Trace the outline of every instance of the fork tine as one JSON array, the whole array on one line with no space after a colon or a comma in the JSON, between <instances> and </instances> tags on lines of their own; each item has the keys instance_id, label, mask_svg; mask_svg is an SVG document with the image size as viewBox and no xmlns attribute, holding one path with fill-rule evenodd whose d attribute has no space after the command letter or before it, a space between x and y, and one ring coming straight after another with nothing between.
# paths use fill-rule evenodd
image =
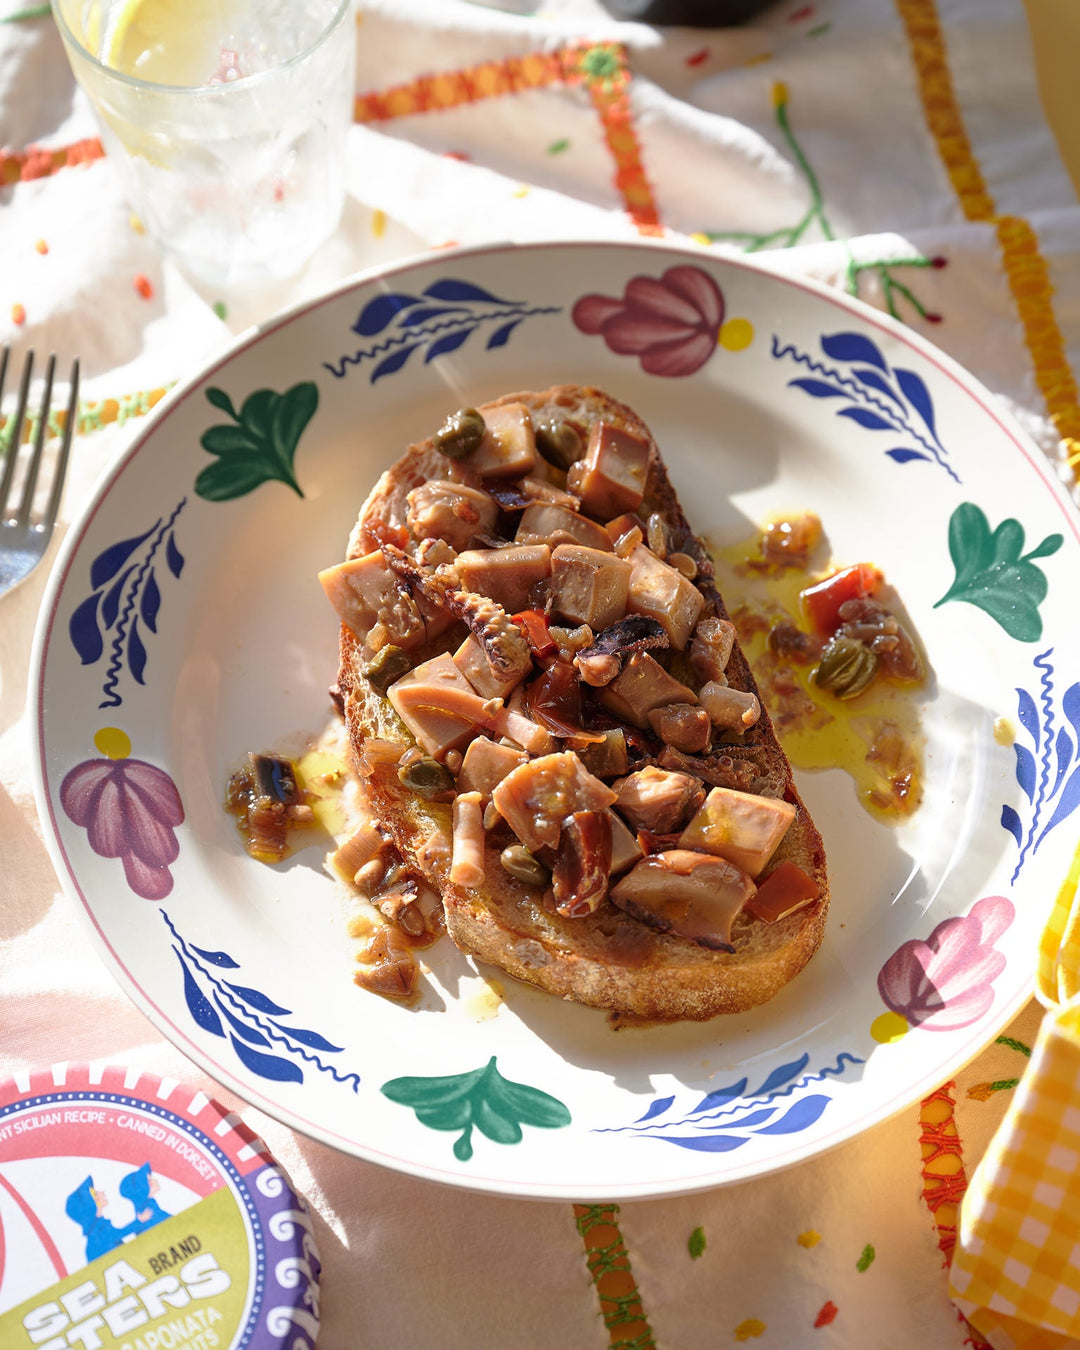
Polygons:
<instances>
[{"instance_id":1,"label":"fork tine","mask_svg":"<svg viewBox=\"0 0 1080 1350\"><path fill-rule=\"evenodd\" d=\"M47 434L53 382L56 361L55 354L50 354L46 368L45 385L38 417L38 423L32 455L23 486L23 494L17 517L17 525L24 528L28 525L41 464L44 444Z\"/></svg>"},{"instance_id":2,"label":"fork tine","mask_svg":"<svg viewBox=\"0 0 1080 1350\"><path fill-rule=\"evenodd\" d=\"M54 471L52 487L42 523L45 530L51 530L57 519L73 436L75 432L78 415L78 401L80 374L79 360L75 359L72 366L70 381L70 391L62 442ZM2 386L2 371L0 371L0 386Z\"/></svg>"},{"instance_id":3,"label":"fork tine","mask_svg":"<svg viewBox=\"0 0 1080 1350\"><path fill-rule=\"evenodd\" d=\"M25 417L29 387L33 366L34 354L31 349L27 354L22 373L16 410L8 426L5 438L5 461L3 475L0 479L0 521L6 516L8 499L15 470L23 424Z\"/></svg>"}]
</instances>

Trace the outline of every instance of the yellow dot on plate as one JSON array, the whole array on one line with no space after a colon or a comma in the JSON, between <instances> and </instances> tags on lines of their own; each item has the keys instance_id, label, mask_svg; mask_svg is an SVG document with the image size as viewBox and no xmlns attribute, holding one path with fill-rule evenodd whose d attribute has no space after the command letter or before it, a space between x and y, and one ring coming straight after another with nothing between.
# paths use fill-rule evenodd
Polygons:
<instances>
[{"instance_id":1,"label":"yellow dot on plate","mask_svg":"<svg viewBox=\"0 0 1080 1350\"><path fill-rule=\"evenodd\" d=\"M754 332L752 323L744 318L732 318L722 325L719 336L719 345L730 351L739 351L748 347L753 340Z\"/></svg>"},{"instance_id":2,"label":"yellow dot on plate","mask_svg":"<svg viewBox=\"0 0 1080 1350\"><path fill-rule=\"evenodd\" d=\"M871 1025L870 1030L872 1037L881 1044L893 1043L901 1039L908 1031L908 1024L905 1018L893 1011L888 1011L877 1017Z\"/></svg>"},{"instance_id":3,"label":"yellow dot on plate","mask_svg":"<svg viewBox=\"0 0 1080 1350\"><path fill-rule=\"evenodd\" d=\"M711 246L712 241L708 234L701 232L693 232L690 237L693 242L703 246Z\"/></svg>"},{"instance_id":4,"label":"yellow dot on plate","mask_svg":"<svg viewBox=\"0 0 1080 1350\"><path fill-rule=\"evenodd\" d=\"M146 231L143 223L138 215L132 213L129 217L129 224L131 229L136 233L142 235Z\"/></svg>"},{"instance_id":5,"label":"yellow dot on plate","mask_svg":"<svg viewBox=\"0 0 1080 1350\"><path fill-rule=\"evenodd\" d=\"M530 190L528 185L522 184L514 190L512 195L516 198L523 198L527 196Z\"/></svg>"},{"instance_id":6,"label":"yellow dot on plate","mask_svg":"<svg viewBox=\"0 0 1080 1350\"><path fill-rule=\"evenodd\" d=\"M821 1235L814 1230L808 1230L798 1235L797 1240L798 1244L805 1248L809 1249L817 1245L821 1240Z\"/></svg>"},{"instance_id":7,"label":"yellow dot on plate","mask_svg":"<svg viewBox=\"0 0 1080 1350\"><path fill-rule=\"evenodd\" d=\"M131 742L126 733L119 728L107 727L99 730L94 737L94 746L107 758L115 760L126 758L131 754Z\"/></svg>"},{"instance_id":8,"label":"yellow dot on plate","mask_svg":"<svg viewBox=\"0 0 1080 1350\"><path fill-rule=\"evenodd\" d=\"M381 209L377 208L373 211L372 218L372 233L377 238L382 238L386 230L387 220L386 213Z\"/></svg>"}]
</instances>

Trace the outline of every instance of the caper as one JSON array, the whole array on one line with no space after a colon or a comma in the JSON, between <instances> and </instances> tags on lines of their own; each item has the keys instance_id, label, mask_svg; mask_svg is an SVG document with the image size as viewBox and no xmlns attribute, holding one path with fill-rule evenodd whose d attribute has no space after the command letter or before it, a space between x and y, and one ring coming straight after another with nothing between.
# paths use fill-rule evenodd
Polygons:
<instances>
[{"instance_id":1,"label":"caper","mask_svg":"<svg viewBox=\"0 0 1080 1350\"><path fill-rule=\"evenodd\" d=\"M585 448L581 435L573 425L566 421L548 417L538 420L534 425L535 438L537 450L549 462L560 469L567 470L584 456Z\"/></svg>"},{"instance_id":2,"label":"caper","mask_svg":"<svg viewBox=\"0 0 1080 1350\"><path fill-rule=\"evenodd\" d=\"M515 844L504 849L499 857L503 868L509 875L529 886L538 887L546 887L551 880L548 871L523 845Z\"/></svg>"},{"instance_id":3,"label":"caper","mask_svg":"<svg viewBox=\"0 0 1080 1350\"><path fill-rule=\"evenodd\" d=\"M454 778L445 765L432 758L425 757L398 769L399 781L416 794L428 800L435 800L453 792L455 785Z\"/></svg>"},{"instance_id":4,"label":"caper","mask_svg":"<svg viewBox=\"0 0 1080 1350\"><path fill-rule=\"evenodd\" d=\"M400 647L389 644L380 649L372 659L362 667L362 674L379 693L385 694L389 687L412 669L412 664L409 657Z\"/></svg>"},{"instance_id":5,"label":"caper","mask_svg":"<svg viewBox=\"0 0 1080 1350\"><path fill-rule=\"evenodd\" d=\"M484 419L476 409L468 407L459 410L448 416L433 437L433 442L436 448L451 459L457 460L465 458L476 450L486 434L486 425Z\"/></svg>"},{"instance_id":6,"label":"caper","mask_svg":"<svg viewBox=\"0 0 1080 1350\"><path fill-rule=\"evenodd\" d=\"M853 638L845 637L833 637L825 648L813 677L818 686L829 690L839 699L853 698L864 691L874 679L878 662L877 654Z\"/></svg>"}]
</instances>

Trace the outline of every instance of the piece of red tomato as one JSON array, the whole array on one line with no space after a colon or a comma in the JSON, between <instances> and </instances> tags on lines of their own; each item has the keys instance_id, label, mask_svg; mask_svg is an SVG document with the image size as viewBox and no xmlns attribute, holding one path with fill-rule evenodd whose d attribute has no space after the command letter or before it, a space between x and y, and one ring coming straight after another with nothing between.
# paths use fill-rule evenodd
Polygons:
<instances>
[{"instance_id":1,"label":"piece of red tomato","mask_svg":"<svg viewBox=\"0 0 1080 1350\"><path fill-rule=\"evenodd\" d=\"M848 600L866 598L877 590L883 579L881 572L871 564L860 563L841 570L800 592L800 600L805 614L816 632L823 636L831 636L841 624L839 609Z\"/></svg>"},{"instance_id":2,"label":"piece of red tomato","mask_svg":"<svg viewBox=\"0 0 1080 1350\"><path fill-rule=\"evenodd\" d=\"M540 610L531 609L514 614L511 621L520 628L534 656L541 659L555 654L558 650L557 645L551 635L546 618Z\"/></svg>"}]
</instances>

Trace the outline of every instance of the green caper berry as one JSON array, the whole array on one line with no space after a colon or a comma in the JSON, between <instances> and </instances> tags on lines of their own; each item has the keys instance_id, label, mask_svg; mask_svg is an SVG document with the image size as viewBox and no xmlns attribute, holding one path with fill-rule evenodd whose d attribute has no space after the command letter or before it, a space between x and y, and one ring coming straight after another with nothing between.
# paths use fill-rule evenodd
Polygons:
<instances>
[{"instance_id":1,"label":"green caper berry","mask_svg":"<svg viewBox=\"0 0 1080 1350\"><path fill-rule=\"evenodd\" d=\"M839 699L851 699L862 693L873 680L877 670L878 660L876 653L854 639L845 637L834 637L826 647L813 678L820 687L828 689Z\"/></svg>"},{"instance_id":2,"label":"green caper berry","mask_svg":"<svg viewBox=\"0 0 1080 1350\"><path fill-rule=\"evenodd\" d=\"M534 429L537 450L549 462L565 471L584 456L585 448L581 435L569 422L552 418L543 418L536 423Z\"/></svg>"},{"instance_id":3,"label":"green caper berry","mask_svg":"<svg viewBox=\"0 0 1080 1350\"><path fill-rule=\"evenodd\" d=\"M433 440L435 447L450 458L456 460L462 459L473 453L479 446L486 432L486 424L482 416L476 409L470 407L459 410L449 416L435 434Z\"/></svg>"},{"instance_id":4,"label":"green caper berry","mask_svg":"<svg viewBox=\"0 0 1080 1350\"><path fill-rule=\"evenodd\" d=\"M389 687L412 669L412 664L408 656L400 647L393 645L385 645L371 660L362 667L362 674L378 692L385 695Z\"/></svg>"},{"instance_id":5,"label":"green caper berry","mask_svg":"<svg viewBox=\"0 0 1080 1350\"><path fill-rule=\"evenodd\" d=\"M430 800L442 797L454 790L455 780L445 765L431 758L421 758L398 770L398 777L402 785L424 798Z\"/></svg>"},{"instance_id":6,"label":"green caper berry","mask_svg":"<svg viewBox=\"0 0 1080 1350\"><path fill-rule=\"evenodd\" d=\"M503 868L509 875L529 886L538 887L546 887L550 880L548 871L524 846L517 844L506 847L500 855L500 861Z\"/></svg>"}]
</instances>

